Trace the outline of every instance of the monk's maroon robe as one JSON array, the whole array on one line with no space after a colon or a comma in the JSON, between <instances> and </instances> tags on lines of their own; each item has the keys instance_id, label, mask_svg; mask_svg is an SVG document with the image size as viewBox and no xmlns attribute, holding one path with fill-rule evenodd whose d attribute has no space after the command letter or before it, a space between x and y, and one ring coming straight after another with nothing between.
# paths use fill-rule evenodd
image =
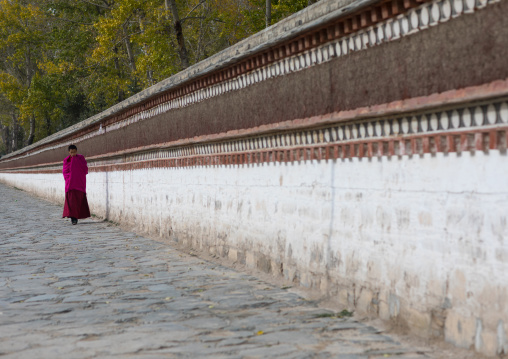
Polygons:
<instances>
[{"instance_id":1,"label":"monk's maroon robe","mask_svg":"<svg viewBox=\"0 0 508 359\"><path fill-rule=\"evenodd\" d=\"M84 156L78 154L72 158L70 155L63 160L63 174L65 181L65 202L64 206L63 217L81 219L90 217L90 213L86 195L86 176L88 173L87 163Z\"/></svg>"}]
</instances>

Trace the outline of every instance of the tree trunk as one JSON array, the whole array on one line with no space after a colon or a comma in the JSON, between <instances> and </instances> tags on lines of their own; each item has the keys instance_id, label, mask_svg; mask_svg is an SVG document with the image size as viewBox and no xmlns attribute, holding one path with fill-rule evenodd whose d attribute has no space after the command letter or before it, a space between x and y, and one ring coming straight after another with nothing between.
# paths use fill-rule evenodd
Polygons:
<instances>
[{"instance_id":1,"label":"tree trunk","mask_svg":"<svg viewBox=\"0 0 508 359\"><path fill-rule=\"evenodd\" d=\"M266 0L266 12L265 16L266 26L267 27L271 26L271 0Z\"/></svg>"},{"instance_id":2,"label":"tree trunk","mask_svg":"<svg viewBox=\"0 0 508 359\"><path fill-rule=\"evenodd\" d=\"M203 19L200 19L199 32L198 42L197 46L196 55L195 60L196 58L196 62L199 62L201 59L202 46L203 38Z\"/></svg>"},{"instance_id":3,"label":"tree trunk","mask_svg":"<svg viewBox=\"0 0 508 359\"><path fill-rule=\"evenodd\" d=\"M135 60L130 40L130 36L128 34L128 30L125 23L123 26L124 38L124 40L127 52L129 64L130 69L134 72L136 71L136 67Z\"/></svg>"},{"instance_id":4,"label":"tree trunk","mask_svg":"<svg viewBox=\"0 0 508 359\"><path fill-rule=\"evenodd\" d=\"M155 82L153 76L153 70L149 68L146 70L146 74L149 85L152 86ZM142 33L144 33L144 29L143 18L140 16L138 20L139 20L139 27ZM142 45L145 53L148 54L149 52L145 43Z\"/></svg>"},{"instance_id":5,"label":"tree trunk","mask_svg":"<svg viewBox=\"0 0 508 359\"><path fill-rule=\"evenodd\" d=\"M33 114L30 119L30 131L29 136L27 140L27 145L31 145L33 143L35 135L35 117ZM15 136L13 133L13 137L17 137L17 132ZM17 126L17 122L16 120L16 124ZM14 152L14 149L13 150Z\"/></svg>"},{"instance_id":6,"label":"tree trunk","mask_svg":"<svg viewBox=\"0 0 508 359\"><path fill-rule=\"evenodd\" d=\"M5 147L5 149L4 147L5 153L10 153L12 150L12 142L11 135L10 131L9 126L5 126L1 124L0 123L0 128L2 132L2 140Z\"/></svg>"},{"instance_id":7,"label":"tree trunk","mask_svg":"<svg viewBox=\"0 0 508 359\"><path fill-rule=\"evenodd\" d=\"M121 79L123 74L122 73L119 62L118 57L115 56L113 60L114 60L114 64L115 68L117 71L117 75L119 79ZM125 98L125 94L123 88L122 90L120 86L117 86L117 103L122 102ZM118 54L118 48L115 46L112 51L116 54Z\"/></svg>"},{"instance_id":8,"label":"tree trunk","mask_svg":"<svg viewBox=\"0 0 508 359\"><path fill-rule=\"evenodd\" d=\"M30 47L27 47L26 55L25 55L26 75L26 84L28 88L30 88L33 76L33 68L31 60Z\"/></svg>"},{"instance_id":9,"label":"tree trunk","mask_svg":"<svg viewBox=\"0 0 508 359\"><path fill-rule=\"evenodd\" d=\"M12 135L11 148L12 152L16 151L18 147L17 145L18 129L17 122L13 122L12 125L12 129L11 131Z\"/></svg>"},{"instance_id":10,"label":"tree trunk","mask_svg":"<svg viewBox=\"0 0 508 359\"><path fill-rule=\"evenodd\" d=\"M46 136L52 135L51 134L51 118L47 115L45 116L46 132Z\"/></svg>"},{"instance_id":11,"label":"tree trunk","mask_svg":"<svg viewBox=\"0 0 508 359\"><path fill-rule=\"evenodd\" d=\"M179 56L181 61L182 69L189 67L189 58L187 49L186 49L182 26L179 16L175 0L165 0L165 5L166 11L171 11L173 18L173 25L177 40Z\"/></svg>"},{"instance_id":12,"label":"tree trunk","mask_svg":"<svg viewBox=\"0 0 508 359\"><path fill-rule=\"evenodd\" d=\"M151 86L154 85L155 82L153 76L153 70L149 69L147 71L147 78L149 82L150 87Z\"/></svg>"}]
</instances>

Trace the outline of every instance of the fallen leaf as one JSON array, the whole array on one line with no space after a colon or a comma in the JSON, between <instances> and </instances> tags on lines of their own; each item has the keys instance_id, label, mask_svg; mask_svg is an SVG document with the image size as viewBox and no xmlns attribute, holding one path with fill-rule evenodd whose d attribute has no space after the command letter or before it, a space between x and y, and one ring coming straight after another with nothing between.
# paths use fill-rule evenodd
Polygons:
<instances>
[{"instance_id":1,"label":"fallen leaf","mask_svg":"<svg viewBox=\"0 0 508 359\"><path fill-rule=\"evenodd\" d=\"M264 332L260 330L260 331L257 332L258 337L259 335L263 335L264 333Z\"/></svg>"}]
</instances>

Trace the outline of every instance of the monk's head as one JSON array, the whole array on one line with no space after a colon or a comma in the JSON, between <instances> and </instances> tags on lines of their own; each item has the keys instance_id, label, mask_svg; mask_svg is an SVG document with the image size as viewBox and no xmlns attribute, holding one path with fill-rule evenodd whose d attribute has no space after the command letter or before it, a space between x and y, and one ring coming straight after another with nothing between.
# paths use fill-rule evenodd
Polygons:
<instances>
[{"instance_id":1,"label":"monk's head","mask_svg":"<svg viewBox=\"0 0 508 359\"><path fill-rule=\"evenodd\" d=\"M70 145L68 148L69 153L71 157L74 157L77 153L77 147L74 145Z\"/></svg>"}]
</instances>

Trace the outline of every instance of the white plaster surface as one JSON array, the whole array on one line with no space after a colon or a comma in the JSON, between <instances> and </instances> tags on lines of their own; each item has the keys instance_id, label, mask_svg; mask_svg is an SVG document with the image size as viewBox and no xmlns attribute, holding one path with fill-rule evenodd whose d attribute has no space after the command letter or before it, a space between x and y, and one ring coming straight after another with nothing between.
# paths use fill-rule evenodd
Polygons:
<instances>
[{"instance_id":1,"label":"white plaster surface","mask_svg":"<svg viewBox=\"0 0 508 359\"><path fill-rule=\"evenodd\" d=\"M479 351L490 352L507 346L508 300L508 165L506 155L491 151L447 155L382 158L276 164L138 170L106 173L90 173L87 178L88 198L93 214L136 227L138 231L157 233L224 255L233 250L249 254L255 258L267 257L274 263L283 264L283 275L305 286L317 288L332 296L340 296L340 288L347 288L349 306L378 306L378 314L383 317L397 316L407 308L410 325L430 327L435 311L444 311L446 320L444 334L448 340L462 346L479 345ZM1 181L51 200L63 202L64 181L60 174L0 174ZM422 320L414 320L413 310L424 315ZM469 319L472 324L471 336L465 328Z\"/></svg>"}]
</instances>

